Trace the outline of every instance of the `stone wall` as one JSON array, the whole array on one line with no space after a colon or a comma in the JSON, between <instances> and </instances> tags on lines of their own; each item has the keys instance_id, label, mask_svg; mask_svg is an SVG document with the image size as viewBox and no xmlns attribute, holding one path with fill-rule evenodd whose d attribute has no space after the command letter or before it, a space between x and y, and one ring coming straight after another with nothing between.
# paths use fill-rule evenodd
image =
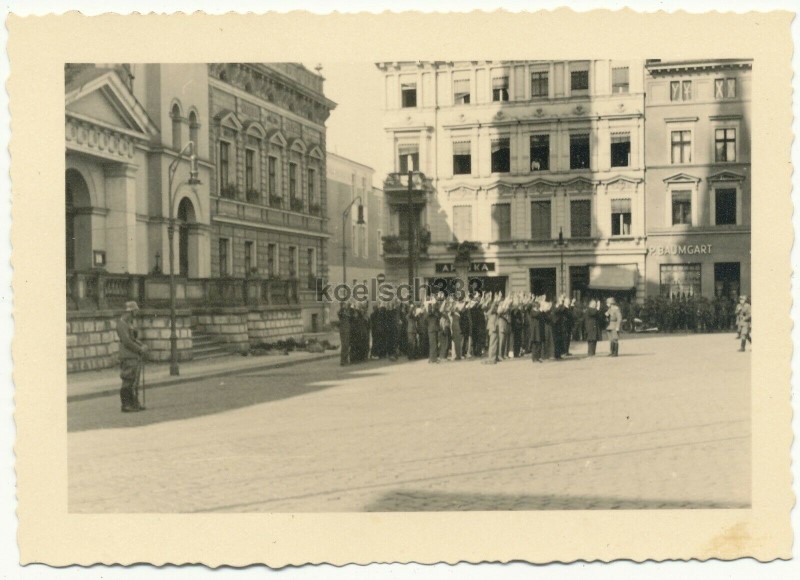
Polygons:
<instances>
[{"instance_id":1,"label":"stone wall","mask_svg":"<svg viewBox=\"0 0 800 580\"><path fill-rule=\"evenodd\" d=\"M251 346L261 343L270 343L291 338L298 340L302 338L303 332L303 321L300 307L292 309L284 307L263 307L249 311L247 317L247 329Z\"/></svg>"},{"instance_id":2,"label":"stone wall","mask_svg":"<svg viewBox=\"0 0 800 580\"><path fill-rule=\"evenodd\" d=\"M211 335L218 341L225 343L229 351L243 353L249 351L248 320L248 307L221 307L215 308L195 309L192 318L192 326L196 331Z\"/></svg>"},{"instance_id":3,"label":"stone wall","mask_svg":"<svg viewBox=\"0 0 800 580\"><path fill-rule=\"evenodd\" d=\"M118 365L119 341L116 330L116 324L123 312L105 310L104 311L76 312L71 311L67 313L67 371L72 372L110 368ZM148 360L157 361L167 361L170 355L169 329L169 312L160 310L141 310L137 324L140 329L140 337L150 349ZM192 355L192 343L189 311L180 310L177 317L178 354L180 360L189 360Z\"/></svg>"}]
</instances>

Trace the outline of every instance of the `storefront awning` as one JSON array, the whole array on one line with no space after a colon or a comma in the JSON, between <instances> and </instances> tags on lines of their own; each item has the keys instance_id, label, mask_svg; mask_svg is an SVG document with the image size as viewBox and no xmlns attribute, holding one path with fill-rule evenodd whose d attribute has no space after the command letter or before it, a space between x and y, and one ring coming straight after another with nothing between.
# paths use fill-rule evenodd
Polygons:
<instances>
[{"instance_id":1,"label":"storefront awning","mask_svg":"<svg viewBox=\"0 0 800 580\"><path fill-rule=\"evenodd\" d=\"M635 264L628 265L612 265L594 266L590 267L589 280L589 288L599 290L629 290L634 288L636 284L637 269Z\"/></svg>"}]
</instances>

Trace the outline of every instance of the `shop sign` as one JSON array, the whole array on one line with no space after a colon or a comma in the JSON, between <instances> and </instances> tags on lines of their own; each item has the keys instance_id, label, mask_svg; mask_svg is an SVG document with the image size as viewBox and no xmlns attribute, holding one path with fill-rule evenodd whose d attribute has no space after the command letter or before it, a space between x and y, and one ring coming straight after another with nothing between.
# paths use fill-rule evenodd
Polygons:
<instances>
[{"instance_id":1,"label":"shop sign","mask_svg":"<svg viewBox=\"0 0 800 580\"><path fill-rule=\"evenodd\" d=\"M470 272L491 272L495 271L495 262L471 262L469 269Z\"/></svg>"},{"instance_id":2,"label":"shop sign","mask_svg":"<svg viewBox=\"0 0 800 580\"><path fill-rule=\"evenodd\" d=\"M652 255L687 255L710 254L712 253L712 244L701 244L699 245L681 245L659 246L649 246L649 253Z\"/></svg>"},{"instance_id":3,"label":"shop sign","mask_svg":"<svg viewBox=\"0 0 800 580\"><path fill-rule=\"evenodd\" d=\"M456 271L455 265L451 263L435 263L435 273L455 273Z\"/></svg>"}]
</instances>

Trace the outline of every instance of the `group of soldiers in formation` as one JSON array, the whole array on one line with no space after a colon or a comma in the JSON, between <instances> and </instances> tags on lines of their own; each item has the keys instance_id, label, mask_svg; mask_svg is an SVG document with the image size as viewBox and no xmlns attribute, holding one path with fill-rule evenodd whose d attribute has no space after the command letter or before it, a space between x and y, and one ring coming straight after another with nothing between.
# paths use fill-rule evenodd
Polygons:
<instances>
[{"instance_id":1,"label":"group of soldiers in formation","mask_svg":"<svg viewBox=\"0 0 800 580\"><path fill-rule=\"evenodd\" d=\"M458 299L441 292L419 303L378 302L370 313L367 302L350 302L339 304L339 324L342 365L361 362L371 358L388 358L395 361L401 354L410 360L428 357L429 363L485 357L485 364L493 364L511 358L520 358L530 353L533 362L541 362L547 359L561 360L564 356L571 356L570 347L574 333L587 341L589 356L595 356L597 342L602 339L604 329L610 341L610 356L619 356L619 336L622 314L614 299L609 297L604 304L592 299L585 308L576 309L576 300L563 295L553 302L544 297L520 292L504 297L502 292L492 293L485 292Z\"/></svg>"}]
</instances>

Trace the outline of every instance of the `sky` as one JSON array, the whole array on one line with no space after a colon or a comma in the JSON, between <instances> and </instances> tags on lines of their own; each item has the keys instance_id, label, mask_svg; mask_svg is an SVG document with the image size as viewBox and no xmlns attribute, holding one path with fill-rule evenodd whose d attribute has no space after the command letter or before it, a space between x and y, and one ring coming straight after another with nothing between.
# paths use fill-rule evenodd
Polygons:
<instances>
[{"instance_id":1,"label":"sky","mask_svg":"<svg viewBox=\"0 0 800 580\"><path fill-rule=\"evenodd\" d=\"M383 76L374 63L365 61L353 63L331 62L322 62L321 74L325 78L324 92L327 97L337 103L327 122L327 150L371 167L375 170L373 184L380 187L386 174L390 170L382 160L387 157L383 149L386 145L385 134L383 127ZM314 70L318 63L304 63L309 70Z\"/></svg>"}]
</instances>

